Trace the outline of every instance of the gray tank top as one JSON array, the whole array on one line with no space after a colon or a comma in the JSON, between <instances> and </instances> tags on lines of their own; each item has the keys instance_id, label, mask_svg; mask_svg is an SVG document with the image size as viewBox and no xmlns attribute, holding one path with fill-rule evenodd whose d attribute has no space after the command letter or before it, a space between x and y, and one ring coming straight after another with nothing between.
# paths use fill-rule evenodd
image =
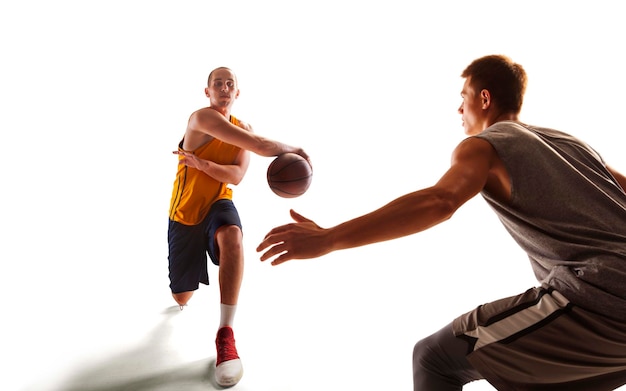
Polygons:
<instances>
[{"instance_id":1,"label":"gray tank top","mask_svg":"<svg viewBox=\"0 0 626 391\"><path fill-rule=\"evenodd\" d=\"M528 254L534 273L538 280L555 288L577 306L626 322L626 193L606 168L602 159L591 147L570 135L551 129L532 127L509 121L496 123L475 137L487 140L494 147L510 175L512 195L510 203L501 203L485 191L481 193L513 238Z\"/></svg>"}]
</instances>

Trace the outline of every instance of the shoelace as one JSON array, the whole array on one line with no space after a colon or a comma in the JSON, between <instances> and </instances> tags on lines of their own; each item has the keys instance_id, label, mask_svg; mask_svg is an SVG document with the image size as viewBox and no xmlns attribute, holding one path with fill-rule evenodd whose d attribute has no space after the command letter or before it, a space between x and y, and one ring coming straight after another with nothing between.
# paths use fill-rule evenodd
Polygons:
<instances>
[{"instance_id":1,"label":"shoelace","mask_svg":"<svg viewBox=\"0 0 626 391\"><path fill-rule=\"evenodd\" d=\"M237 359L239 358L236 348L234 339L231 337L218 337L217 344L217 364L226 361Z\"/></svg>"}]
</instances>

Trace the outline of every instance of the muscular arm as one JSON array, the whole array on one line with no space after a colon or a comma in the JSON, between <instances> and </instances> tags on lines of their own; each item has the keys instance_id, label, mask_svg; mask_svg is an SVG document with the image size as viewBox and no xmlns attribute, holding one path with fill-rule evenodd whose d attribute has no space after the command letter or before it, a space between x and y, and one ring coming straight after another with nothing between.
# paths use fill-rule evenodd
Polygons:
<instances>
[{"instance_id":1,"label":"muscular arm","mask_svg":"<svg viewBox=\"0 0 626 391\"><path fill-rule=\"evenodd\" d=\"M256 250L265 251L260 260L266 260L277 255L272 264L276 265L291 259L314 258L337 250L351 248L402 237L425 230L450 218L459 207L478 193L486 185L496 153L488 142L475 138L469 138L459 144L453 152L451 166L434 186L410 193L396 199L376 210L328 229L321 228L312 221L292 212L296 223L285 225L271 230Z\"/></svg>"},{"instance_id":2,"label":"muscular arm","mask_svg":"<svg viewBox=\"0 0 626 391\"><path fill-rule=\"evenodd\" d=\"M331 230L334 245L336 249L354 247L397 238L420 232L449 219L457 209L479 192L484 187L489 171L489 154L492 150L490 145L482 140L474 139L469 139L458 146L453 153L451 166L434 186L413 192L396 199L379 209L351 221L338 225Z\"/></svg>"},{"instance_id":3,"label":"muscular arm","mask_svg":"<svg viewBox=\"0 0 626 391\"><path fill-rule=\"evenodd\" d=\"M206 108L197 111L190 116L186 137L190 137L194 133L198 133L210 136L252 152L262 156L270 157L289 152L300 154L308 160L308 157L301 148L294 147L277 141L266 138L241 128L233 124L220 113L210 108Z\"/></svg>"},{"instance_id":4,"label":"muscular arm","mask_svg":"<svg viewBox=\"0 0 626 391\"><path fill-rule=\"evenodd\" d=\"M183 156L181 160L183 164L201 171L220 182L228 183L236 185L240 183L248 169L250 159L248 151L241 149L233 164L227 165L223 165L212 161L199 158L191 152L181 151L174 151L174 153Z\"/></svg>"}]
</instances>

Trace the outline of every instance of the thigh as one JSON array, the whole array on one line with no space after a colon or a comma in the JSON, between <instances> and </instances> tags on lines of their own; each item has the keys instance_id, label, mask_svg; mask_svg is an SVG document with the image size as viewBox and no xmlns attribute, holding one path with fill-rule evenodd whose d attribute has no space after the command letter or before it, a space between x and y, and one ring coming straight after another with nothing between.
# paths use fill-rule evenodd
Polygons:
<instances>
[{"instance_id":1,"label":"thigh","mask_svg":"<svg viewBox=\"0 0 626 391\"><path fill-rule=\"evenodd\" d=\"M242 232L242 224L237 210L232 200L217 200L212 206L205 220L206 251L215 265L219 265L219 247L215 240L215 234L221 227L228 226L237 226Z\"/></svg>"},{"instance_id":2,"label":"thigh","mask_svg":"<svg viewBox=\"0 0 626 391\"><path fill-rule=\"evenodd\" d=\"M571 391L602 390L612 390L626 382L626 327L621 323L590 312L573 305L563 296L551 288L534 288L522 294L483 305L456 320L456 331L470 342L471 350L468 359L492 385L501 390L546 390L559 389Z\"/></svg>"},{"instance_id":3,"label":"thigh","mask_svg":"<svg viewBox=\"0 0 626 391\"><path fill-rule=\"evenodd\" d=\"M199 283L208 284L208 276L206 268L207 259L206 256L206 246L204 234L204 230L203 225L189 226L169 220L168 237L169 256L168 254L170 287L173 293L178 293L190 291L198 289Z\"/></svg>"}]
</instances>

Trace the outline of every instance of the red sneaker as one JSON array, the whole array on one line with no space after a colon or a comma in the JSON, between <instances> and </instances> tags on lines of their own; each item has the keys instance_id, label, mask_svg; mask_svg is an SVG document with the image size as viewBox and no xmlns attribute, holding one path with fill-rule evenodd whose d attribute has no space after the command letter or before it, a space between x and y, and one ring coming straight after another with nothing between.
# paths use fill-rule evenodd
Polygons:
<instances>
[{"instance_id":1,"label":"red sneaker","mask_svg":"<svg viewBox=\"0 0 626 391\"><path fill-rule=\"evenodd\" d=\"M231 327L223 327L218 330L216 341L217 356L215 377L217 382L220 386L227 387L237 384L243 376L243 369L235 344L234 334Z\"/></svg>"}]
</instances>

